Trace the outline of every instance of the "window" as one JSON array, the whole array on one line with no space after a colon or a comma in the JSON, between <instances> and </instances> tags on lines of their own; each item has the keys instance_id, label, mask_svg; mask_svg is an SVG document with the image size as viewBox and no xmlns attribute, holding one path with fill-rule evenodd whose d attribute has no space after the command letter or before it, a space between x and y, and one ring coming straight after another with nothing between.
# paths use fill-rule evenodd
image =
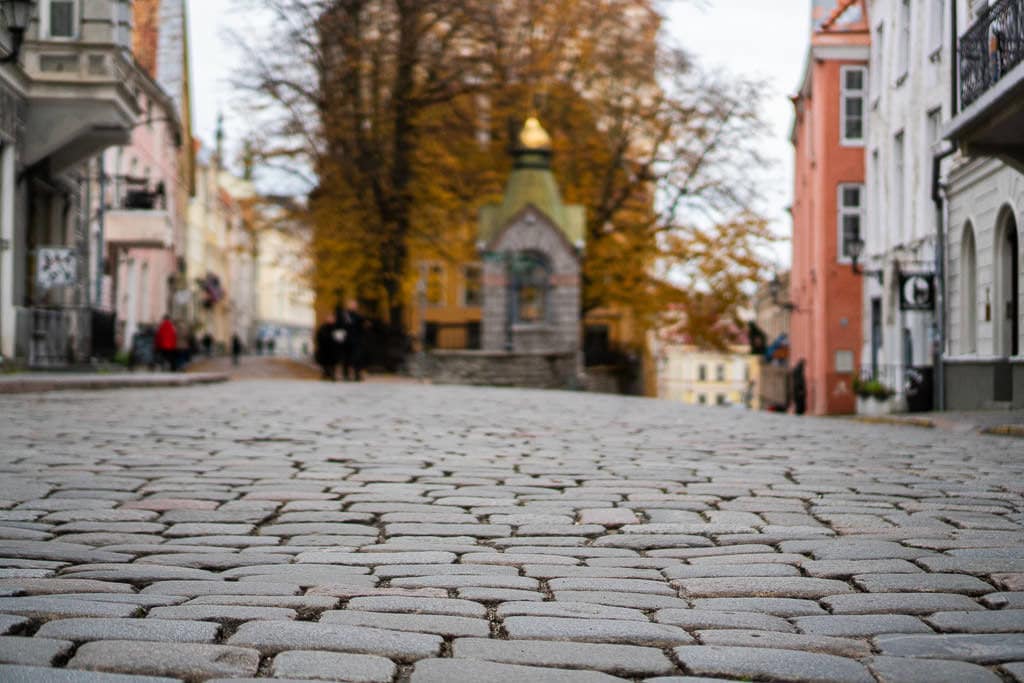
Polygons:
<instances>
[{"instance_id":1,"label":"window","mask_svg":"<svg viewBox=\"0 0 1024 683\"><path fill-rule=\"evenodd\" d=\"M42 3L42 11L41 22L45 29L48 38L72 39L77 37L78 13L78 0L49 0Z\"/></svg>"},{"instance_id":2,"label":"window","mask_svg":"<svg viewBox=\"0 0 1024 683\"><path fill-rule=\"evenodd\" d=\"M893 171L893 182L890 191L890 195L893 199L892 203L895 214L893 217L892 234L897 235L901 241L904 232L903 227L905 216L905 205L904 201L906 184L905 179L905 150L904 133L901 131L894 136Z\"/></svg>"},{"instance_id":3,"label":"window","mask_svg":"<svg viewBox=\"0 0 1024 683\"><path fill-rule=\"evenodd\" d=\"M466 307L477 307L481 306L483 302L482 295L482 269L478 264L464 266L463 270L464 282L462 305Z\"/></svg>"},{"instance_id":4,"label":"window","mask_svg":"<svg viewBox=\"0 0 1024 683\"><path fill-rule=\"evenodd\" d=\"M716 406L727 406L727 397L719 393L716 397Z\"/></svg>"},{"instance_id":5,"label":"window","mask_svg":"<svg viewBox=\"0 0 1024 683\"><path fill-rule=\"evenodd\" d=\"M897 85L902 83L909 71L909 65L911 37L911 5L910 0L900 0L898 33L897 74L896 72Z\"/></svg>"},{"instance_id":6,"label":"window","mask_svg":"<svg viewBox=\"0 0 1024 683\"><path fill-rule=\"evenodd\" d=\"M698 397L698 403L701 405L706 405L707 403L707 396L701 393Z\"/></svg>"},{"instance_id":7,"label":"window","mask_svg":"<svg viewBox=\"0 0 1024 683\"><path fill-rule=\"evenodd\" d=\"M698 367L698 377L699 381L703 382L707 381L707 367L703 364Z\"/></svg>"},{"instance_id":8,"label":"window","mask_svg":"<svg viewBox=\"0 0 1024 683\"><path fill-rule=\"evenodd\" d=\"M928 151L928 160L930 160L934 151L934 146L940 141L942 118L942 112L941 107L928 111L927 118L927 126L928 142L933 148Z\"/></svg>"},{"instance_id":9,"label":"window","mask_svg":"<svg viewBox=\"0 0 1024 683\"><path fill-rule=\"evenodd\" d=\"M964 229L961 247L960 287L961 291L961 351L966 354L972 354L977 352L977 336L978 308L977 285L976 252L973 227L968 223Z\"/></svg>"},{"instance_id":10,"label":"window","mask_svg":"<svg viewBox=\"0 0 1024 683\"><path fill-rule=\"evenodd\" d=\"M863 185L857 184L844 184L839 186L838 195L838 204L839 208L838 219L840 248L838 257L840 262L848 262L852 260L850 248L851 243L861 238L861 228L863 221L864 197Z\"/></svg>"},{"instance_id":11,"label":"window","mask_svg":"<svg viewBox=\"0 0 1024 683\"><path fill-rule=\"evenodd\" d=\"M865 67L842 67L841 72L841 117L842 145L862 145L864 141L865 119L865 108L864 103L866 92L866 85L867 73Z\"/></svg>"},{"instance_id":12,"label":"window","mask_svg":"<svg viewBox=\"0 0 1024 683\"><path fill-rule=\"evenodd\" d=\"M428 264L425 266L424 279L424 299L426 304L432 306L439 306L444 303L445 281L445 270L443 264Z\"/></svg>"},{"instance_id":13,"label":"window","mask_svg":"<svg viewBox=\"0 0 1024 683\"><path fill-rule=\"evenodd\" d=\"M885 59L885 39L884 24L879 24L876 29L873 43L874 53L874 57L872 61L872 79L871 83L872 91L876 100L880 96L886 82Z\"/></svg>"},{"instance_id":14,"label":"window","mask_svg":"<svg viewBox=\"0 0 1024 683\"><path fill-rule=\"evenodd\" d=\"M944 43L946 0L930 0L931 15L929 25L929 33L928 50L933 60L940 56Z\"/></svg>"},{"instance_id":15,"label":"window","mask_svg":"<svg viewBox=\"0 0 1024 683\"><path fill-rule=\"evenodd\" d=\"M720 364L716 368L716 381L720 382L724 382L726 378L726 370L724 365Z\"/></svg>"},{"instance_id":16,"label":"window","mask_svg":"<svg viewBox=\"0 0 1024 683\"><path fill-rule=\"evenodd\" d=\"M524 251L516 254L510 263L512 275L514 298L514 319L520 323L544 323L548 317L548 299L551 274L551 268L548 260L543 254L533 251Z\"/></svg>"}]
</instances>

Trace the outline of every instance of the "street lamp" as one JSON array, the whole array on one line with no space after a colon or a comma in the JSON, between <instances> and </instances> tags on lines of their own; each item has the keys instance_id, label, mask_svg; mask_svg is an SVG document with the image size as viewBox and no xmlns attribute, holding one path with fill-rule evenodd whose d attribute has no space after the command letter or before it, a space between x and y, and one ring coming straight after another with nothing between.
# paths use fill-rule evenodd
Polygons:
<instances>
[{"instance_id":1,"label":"street lamp","mask_svg":"<svg viewBox=\"0 0 1024 683\"><path fill-rule=\"evenodd\" d=\"M859 261L864 252L866 246L864 241L859 235L846 243L846 250L851 259L851 267L854 274L864 276L876 277L880 285L884 284L884 271L880 270L866 271L859 266Z\"/></svg>"},{"instance_id":2,"label":"street lamp","mask_svg":"<svg viewBox=\"0 0 1024 683\"><path fill-rule=\"evenodd\" d=\"M0 0L0 12L7 30L11 36L11 52L0 59L0 63L13 63L18 60L21 48L31 15L34 0Z\"/></svg>"}]
</instances>

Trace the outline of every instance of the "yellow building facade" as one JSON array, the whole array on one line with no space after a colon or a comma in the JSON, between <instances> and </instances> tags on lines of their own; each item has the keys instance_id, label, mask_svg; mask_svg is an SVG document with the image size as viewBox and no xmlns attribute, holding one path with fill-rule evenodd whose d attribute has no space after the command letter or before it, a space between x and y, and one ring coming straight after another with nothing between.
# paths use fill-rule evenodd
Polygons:
<instances>
[{"instance_id":1,"label":"yellow building facade","mask_svg":"<svg viewBox=\"0 0 1024 683\"><path fill-rule=\"evenodd\" d=\"M693 405L739 406L760 410L759 387L761 365L758 357L751 355L747 346L735 345L724 351L701 349L693 345L661 343L655 348L657 393L658 398Z\"/></svg>"}]
</instances>

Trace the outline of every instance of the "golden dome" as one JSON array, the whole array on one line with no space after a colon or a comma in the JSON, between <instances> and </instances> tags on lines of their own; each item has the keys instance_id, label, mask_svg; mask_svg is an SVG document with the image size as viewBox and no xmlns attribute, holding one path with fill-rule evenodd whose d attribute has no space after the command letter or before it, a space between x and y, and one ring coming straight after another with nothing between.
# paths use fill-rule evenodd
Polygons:
<instances>
[{"instance_id":1,"label":"golden dome","mask_svg":"<svg viewBox=\"0 0 1024 683\"><path fill-rule=\"evenodd\" d=\"M529 150L544 150L548 151L552 149L552 141L550 136L544 129L536 117L530 117L526 121L519 137L520 146L524 149Z\"/></svg>"}]
</instances>

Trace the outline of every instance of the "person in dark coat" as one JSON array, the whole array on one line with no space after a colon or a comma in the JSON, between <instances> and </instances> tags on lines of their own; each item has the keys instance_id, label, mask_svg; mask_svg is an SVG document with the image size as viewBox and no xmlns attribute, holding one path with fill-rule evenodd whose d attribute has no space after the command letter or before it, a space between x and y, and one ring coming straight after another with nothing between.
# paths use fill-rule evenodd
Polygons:
<instances>
[{"instance_id":1,"label":"person in dark coat","mask_svg":"<svg viewBox=\"0 0 1024 683\"><path fill-rule=\"evenodd\" d=\"M336 381L336 368L339 358L339 345L335 336L338 327L334 315L328 315L322 324L318 327L315 337L315 345L314 360L321 367L323 380Z\"/></svg>"},{"instance_id":2,"label":"person in dark coat","mask_svg":"<svg viewBox=\"0 0 1024 683\"><path fill-rule=\"evenodd\" d=\"M242 341L237 333L232 335L231 346L232 362L234 366L238 366L240 362L240 358L243 350Z\"/></svg>"},{"instance_id":3,"label":"person in dark coat","mask_svg":"<svg viewBox=\"0 0 1024 683\"><path fill-rule=\"evenodd\" d=\"M802 358L794 368L792 372L792 387L794 408L796 415L804 415L806 411L807 390L805 372L805 362Z\"/></svg>"},{"instance_id":4,"label":"person in dark coat","mask_svg":"<svg viewBox=\"0 0 1024 683\"><path fill-rule=\"evenodd\" d=\"M342 344L342 357L343 377L346 381L353 380L358 382L362 380L364 349L364 334L365 320L358 310L358 303L354 300L349 300L339 316L338 325L344 332L344 340Z\"/></svg>"}]
</instances>

